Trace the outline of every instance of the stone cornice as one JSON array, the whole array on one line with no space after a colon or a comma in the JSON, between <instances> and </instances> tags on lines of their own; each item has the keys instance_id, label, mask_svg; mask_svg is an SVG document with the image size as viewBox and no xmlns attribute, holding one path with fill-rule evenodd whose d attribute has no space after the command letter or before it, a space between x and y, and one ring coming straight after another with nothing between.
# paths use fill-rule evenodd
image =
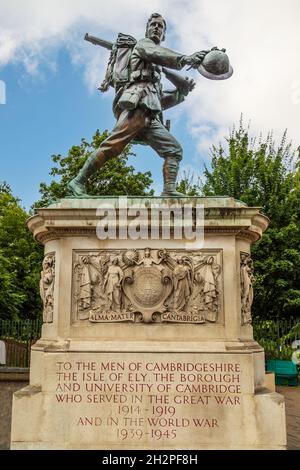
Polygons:
<instances>
[{"instance_id":1,"label":"stone cornice","mask_svg":"<svg viewBox=\"0 0 300 470\"><path fill-rule=\"evenodd\" d=\"M37 241L43 244L47 241L64 237L95 237L97 224L103 215L105 210L115 209L117 232L119 225L119 220L124 211L121 213L117 205L118 198L110 199L66 199L49 207L36 210L36 214L28 220L28 226ZM204 207L204 233L208 235L215 233L222 235L234 235L238 238L247 240L253 243L261 238L268 225L268 218L260 213L258 207L249 207L231 198L185 198L176 200L177 207L181 207L185 204L191 205L193 209L192 216L194 230L199 207ZM151 199L127 198L128 208L136 215L131 215L126 212L128 223L136 218L138 213L133 212L139 209L143 210L143 220L147 221L150 228L151 210L155 202L155 210L161 210L159 204L163 203L166 210L172 211L174 207L174 199L151 198ZM161 229L169 224L164 225L165 217L161 215L159 219L153 223L155 227ZM171 216L170 223L170 231L172 236L174 223ZM96 212L100 206L101 214Z\"/></svg>"}]
</instances>

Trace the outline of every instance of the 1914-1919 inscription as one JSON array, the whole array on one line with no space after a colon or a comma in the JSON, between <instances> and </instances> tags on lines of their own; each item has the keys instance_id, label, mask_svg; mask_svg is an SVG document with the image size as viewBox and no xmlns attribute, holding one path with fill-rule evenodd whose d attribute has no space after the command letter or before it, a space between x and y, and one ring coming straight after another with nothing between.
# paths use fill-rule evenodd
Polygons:
<instances>
[{"instance_id":1,"label":"1914-1919 inscription","mask_svg":"<svg viewBox=\"0 0 300 470\"><path fill-rule=\"evenodd\" d=\"M181 432L200 432L222 428L222 415L219 411L220 408L237 407L241 405L242 384L241 377L241 364L232 362L188 362L146 361L118 361L105 360L101 361L69 361L56 363L56 377L55 402L61 406L74 406L74 426L85 429L93 427L109 428L118 440L135 442L143 439L160 440L173 440L180 438ZM76 414L77 404L80 404L80 413Z\"/></svg>"}]
</instances>

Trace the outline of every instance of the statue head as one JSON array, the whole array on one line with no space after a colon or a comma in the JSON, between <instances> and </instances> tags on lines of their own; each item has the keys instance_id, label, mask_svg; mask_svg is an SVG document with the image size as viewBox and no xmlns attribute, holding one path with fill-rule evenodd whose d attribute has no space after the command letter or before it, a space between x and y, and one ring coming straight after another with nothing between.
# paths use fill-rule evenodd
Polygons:
<instances>
[{"instance_id":1,"label":"statue head","mask_svg":"<svg viewBox=\"0 0 300 470\"><path fill-rule=\"evenodd\" d=\"M153 13L147 21L145 37L152 39L156 44L158 44L163 41L164 41L165 37L166 27L166 23L163 17L158 13Z\"/></svg>"},{"instance_id":2,"label":"statue head","mask_svg":"<svg viewBox=\"0 0 300 470\"><path fill-rule=\"evenodd\" d=\"M244 253L241 253L241 263L246 264L247 259L248 255Z\"/></svg>"},{"instance_id":3,"label":"statue head","mask_svg":"<svg viewBox=\"0 0 300 470\"><path fill-rule=\"evenodd\" d=\"M119 260L118 257L114 257L116 258L113 258L112 263L114 265L118 265L119 264Z\"/></svg>"},{"instance_id":4,"label":"statue head","mask_svg":"<svg viewBox=\"0 0 300 470\"><path fill-rule=\"evenodd\" d=\"M150 257L151 251L151 249L149 248L145 248L144 255L146 258Z\"/></svg>"},{"instance_id":5,"label":"statue head","mask_svg":"<svg viewBox=\"0 0 300 470\"><path fill-rule=\"evenodd\" d=\"M47 256L46 256L43 261L42 265L44 270L46 270L52 267L53 265L53 258L51 258Z\"/></svg>"}]
</instances>

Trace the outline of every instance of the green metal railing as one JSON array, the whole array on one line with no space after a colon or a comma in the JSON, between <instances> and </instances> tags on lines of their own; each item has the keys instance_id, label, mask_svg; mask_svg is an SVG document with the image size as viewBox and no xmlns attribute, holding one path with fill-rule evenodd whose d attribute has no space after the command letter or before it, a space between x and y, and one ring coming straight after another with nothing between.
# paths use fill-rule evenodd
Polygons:
<instances>
[{"instance_id":1,"label":"green metal railing","mask_svg":"<svg viewBox=\"0 0 300 470\"><path fill-rule=\"evenodd\" d=\"M42 320L21 320L23 321L0 320L0 340L5 343L6 355L6 367L29 367L30 363L30 353L31 345L35 343L40 338L41 334Z\"/></svg>"}]
</instances>

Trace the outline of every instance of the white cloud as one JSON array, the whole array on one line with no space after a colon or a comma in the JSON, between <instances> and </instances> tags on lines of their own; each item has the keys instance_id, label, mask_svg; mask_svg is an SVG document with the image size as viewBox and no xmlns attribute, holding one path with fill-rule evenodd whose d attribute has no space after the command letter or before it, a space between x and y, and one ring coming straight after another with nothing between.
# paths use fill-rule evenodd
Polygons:
<instances>
[{"instance_id":1,"label":"white cloud","mask_svg":"<svg viewBox=\"0 0 300 470\"><path fill-rule=\"evenodd\" d=\"M154 0L142 2L138 0L112 0L108 1L86 0L0 0L0 67L10 63L23 63L27 73L37 75L40 64L54 64L53 53L60 47L68 48L73 65L82 67L87 87L94 89L101 79L107 58L107 53L82 41L83 34L87 31L103 38L113 39L120 30L140 38L144 33L145 21L151 12L159 11L167 18L168 26L166 46L187 53L216 45L226 48L234 69L234 74L230 80L213 82L202 77L193 71L189 74L197 78L197 88L182 107L178 108L178 115L185 115L188 131L197 143L198 150L205 153L212 144L222 139L231 124L238 121L242 111L246 121L251 118L253 134L274 129L275 136L279 137L287 126L295 145L299 145L300 84L300 30L298 26L300 14L300 0L247 0Z\"/></svg>"},{"instance_id":2,"label":"white cloud","mask_svg":"<svg viewBox=\"0 0 300 470\"><path fill-rule=\"evenodd\" d=\"M226 1L218 0L204 1L195 3L195 11L186 14L174 20L181 44L185 43L192 50L213 45L226 48L234 68L234 74L231 79L223 82L215 82L199 77L195 93L190 98L187 110L190 114L191 135L198 138L199 149L204 150L213 141L217 143L228 132L228 128L233 122L237 122L242 112L246 121L251 118L253 132L257 134L262 131L265 135L272 128L276 139L280 138L284 130L288 128L289 136L293 138L295 145L299 145L300 84L300 31L299 26L300 2L296 0L285 2L281 0L254 0L246 2L235 0ZM210 126L210 132L200 127L204 124Z\"/></svg>"}]
</instances>

